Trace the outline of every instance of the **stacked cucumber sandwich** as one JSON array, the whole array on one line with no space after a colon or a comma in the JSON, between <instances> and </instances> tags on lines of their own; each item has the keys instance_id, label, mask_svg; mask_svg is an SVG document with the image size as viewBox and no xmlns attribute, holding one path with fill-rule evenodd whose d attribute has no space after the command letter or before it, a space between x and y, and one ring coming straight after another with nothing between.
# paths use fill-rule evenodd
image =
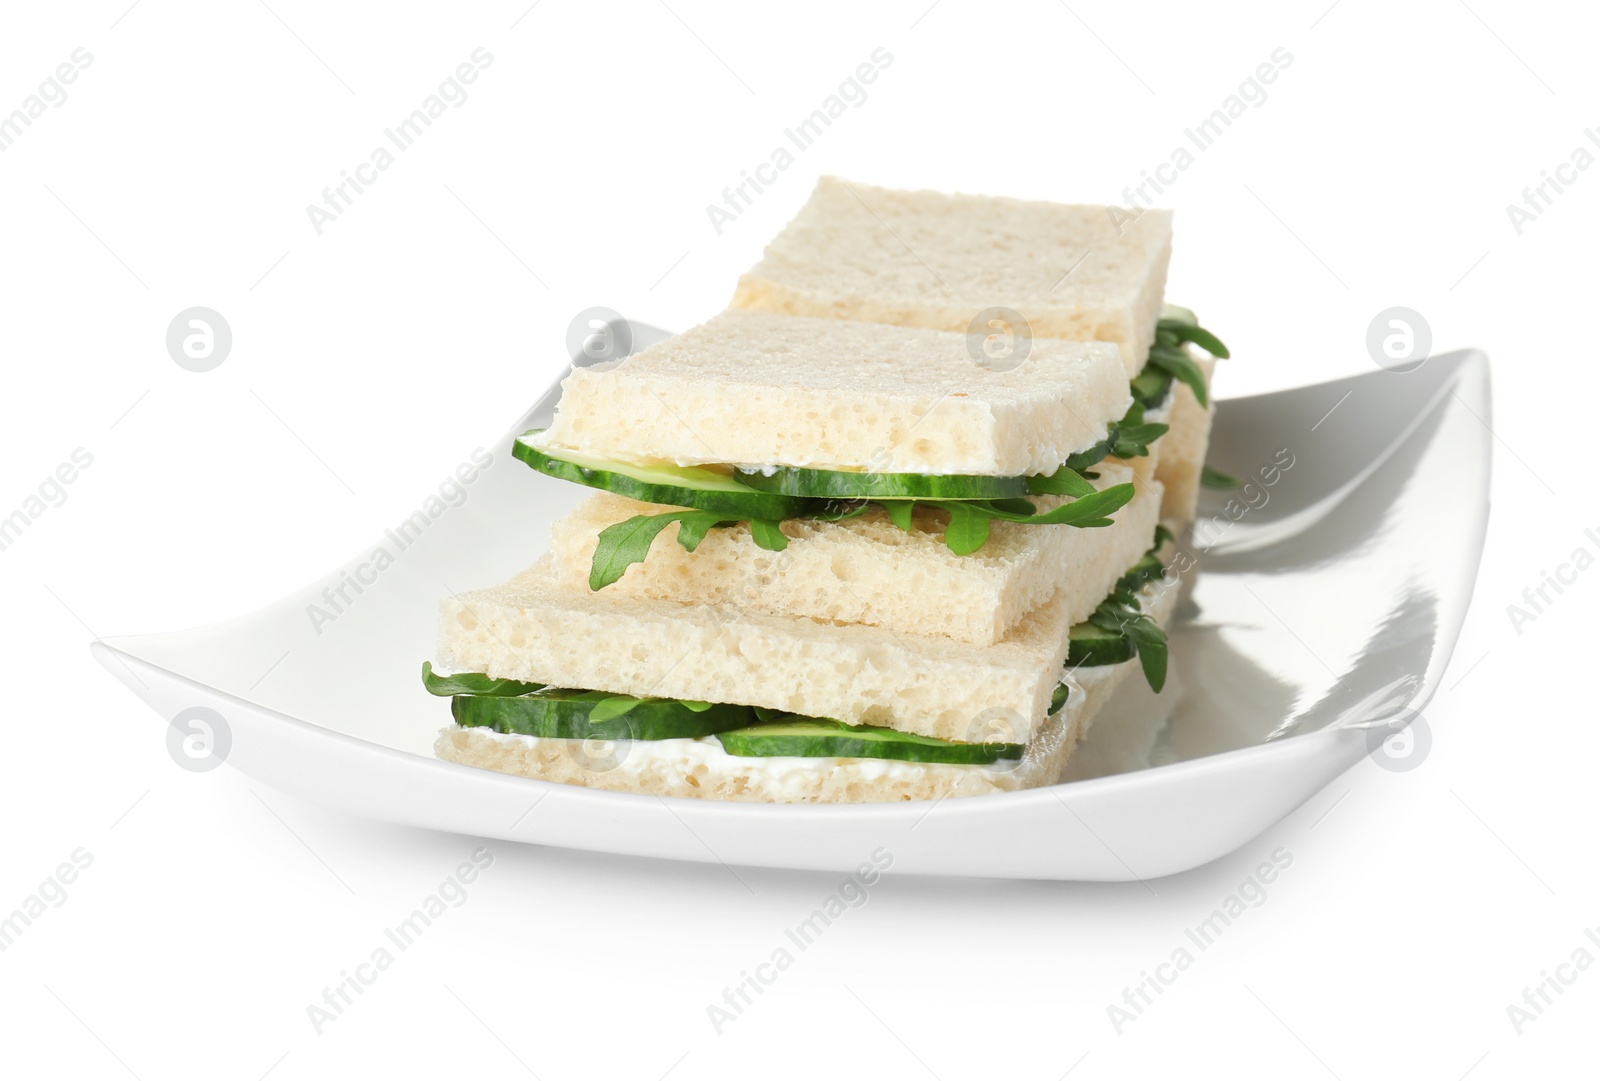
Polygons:
<instances>
[{"instance_id":1,"label":"stacked cucumber sandwich","mask_svg":"<svg viewBox=\"0 0 1600 1081\"><path fill-rule=\"evenodd\" d=\"M519 437L512 452L535 470L595 491L554 527L549 553L509 583L444 601L437 663L423 666L426 690L450 698L453 721L435 745L443 759L530 777L656 795L790 802L940 799L1053 784L1114 687L1134 673L1160 691L1168 669L1165 626L1178 592L1165 562L1194 493L1170 494L1198 475L1208 423L1208 362L1187 347L1226 354L1186 311L1161 309L1171 221L1155 212L1119 226L1105 208L888 192L828 180L740 285L735 306L692 330L622 360L572 372L551 427ZM993 307L1024 315L1032 340L998 364L986 336L966 333L975 315ZM1167 456L1187 392L1200 453ZM927 289L901 265L909 249L931 282Z\"/></svg>"}]
</instances>

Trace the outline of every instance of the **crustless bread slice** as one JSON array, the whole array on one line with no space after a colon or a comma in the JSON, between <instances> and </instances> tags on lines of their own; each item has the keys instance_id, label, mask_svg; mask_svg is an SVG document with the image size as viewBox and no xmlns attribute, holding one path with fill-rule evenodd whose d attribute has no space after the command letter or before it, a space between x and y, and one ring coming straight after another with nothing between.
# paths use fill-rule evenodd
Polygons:
<instances>
[{"instance_id":1,"label":"crustless bread slice","mask_svg":"<svg viewBox=\"0 0 1600 1081\"><path fill-rule=\"evenodd\" d=\"M1103 439L1107 423L1121 416L1132 400L1115 348L1099 343L1036 340L1016 365L993 363L967 334L859 322L789 317L732 309L699 326L624 359L577 370L567 377L554 422L537 444L557 455L563 449L639 463L774 465L836 470L1009 476L1053 472L1071 455Z\"/></svg>"},{"instance_id":2,"label":"crustless bread slice","mask_svg":"<svg viewBox=\"0 0 1600 1081\"><path fill-rule=\"evenodd\" d=\"M955 556L942 541L948 514L935 509L918 510L911 532L899 530L880 509L840 523L800 518L781 523L789 545L780 553L757 547L746 524L711 530L692 554L676 543L676 524L656 539L646 560L630 567L620 580L604 588L606 595L695 604L729 605L752 611L879 627L904 634L942 636L979 646L1002 642L1026 615L1060 593L1069 623L1086 619L1124 572L1149 548L1162 502L1160 484L1141 482L1134 501L1117 511L1111 526L1094 528L993 523L988 543L973 555ZM590 564L602 529L633 516L663 513L670 509L600 492L552 526L554 581L568 590L587 593ZM1126 482L1133 475L1129 467L1107 463L1097 467L1099 487ZM1041 512L1065 501L1059 497L1035 497Z\"/></svg>"},{"instance_id":3,"label":"crustless bread slice","mask_svg":"<svg viewBox=\"0 0 1600 1081\"><path fill-rule=\"evenodd\" d=\"M733 301L736 306L785 314L858 320L966 332L979 313L998 306L1014 310L1027 320L1036 344L1042 337L1116 343L1128 379L1144 366L1160 311L1171 249L1171 212L883 188L824 176L800 212L767 247L762 259L740 279Z\"/></svg>"}]
</instances>

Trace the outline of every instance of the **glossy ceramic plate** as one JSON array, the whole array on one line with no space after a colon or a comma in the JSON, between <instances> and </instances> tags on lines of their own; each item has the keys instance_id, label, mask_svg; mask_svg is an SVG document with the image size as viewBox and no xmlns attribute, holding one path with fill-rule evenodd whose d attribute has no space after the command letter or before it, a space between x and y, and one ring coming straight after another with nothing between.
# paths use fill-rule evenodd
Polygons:
<instances>
[{"instance_id":1,"label":"glossy ceramic plate","mask_svg":"<svg viewBox=\"0 0 1600 1081\"><path fill-rule=\"evenodd\" d=\"M620 794L511 777L435 760L430 749L449 707L420 690L419 663L433 655L440 598L505 580L544 551L550 523L573 506L586 490L542 476L509 456L511 436L548 422L556 387L506 433L486 442L489 462L464 468L458 482L419 501L417 514L324 579L254 615L192 632L105 640L92 646L100 661L169 723L168 737L199 767L221 762L295 796L368 818L500 839L662 858L845 872L886 847L898 873L1097 880L1145 879L1188 869L1223 855L1264 831L1365 755L1426 704L1444 671L1467 609L1486 527L1490 455L1488 363L1481 353L1435 356L1409 374L1376 370L1345 380L1219 403L1209 460L1247 485L1231 493L1208 492L1185 553L1196 562L1171 636L1175 680L1159 699L1128 679L1061 785L1021 792L932 802L830 806L755 805ZM634 326L636 347L661 335Z\"/></svg>"}]
</instances>

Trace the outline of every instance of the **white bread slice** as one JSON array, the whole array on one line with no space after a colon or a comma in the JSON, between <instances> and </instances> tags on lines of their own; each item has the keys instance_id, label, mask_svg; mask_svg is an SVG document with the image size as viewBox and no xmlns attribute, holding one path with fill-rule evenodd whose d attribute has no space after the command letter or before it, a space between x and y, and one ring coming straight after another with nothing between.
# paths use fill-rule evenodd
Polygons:
<instances>
[{"instance_id":1,"label":"white bread slice","mask_svg":"<svg viewBox=\"0 0 1600 1081\"><path fill-rule=\"evenodd\" d=\"M1144 366L1161 306L1171 248L1171 211L1082 205L883 188L824 176L801 211L767 247L762 259L740 279L732 304L755 310L965 331L982 310L1006 306L1026 317L1037 349L1041 338L1113 342L1118 348L1129 380Z\"/></svg>"},{"instance_id":2,"label":"white bread slice","mask_svg":"<svg viewBox=\"0 0 1600 1081\"><path fill-rule=\"evenodd\" d=\"M656 539L649 556L603 590L607 595L694 604L728 605L744 610L879 627L903 634L941 636L984 647L1004 640L1027 614L1061 592L1068 624L1086 619L1120 577L1149 548L1162 503L1160 484L1141 484L1133 501L1116 512L1110 527L1082 528L994 522L987 545L972 555L956 556L942 540L949 515L934 509L920 510L909 533L896 528L880 510L841 523L798 518L781 523L789 545L780 553L755 545L747 524L711 530L692 554L676 543L676 524ZM590 564L601 529L636 515L673 510L600 492L552 526L554 580L565 589L587 593ZM1097 467L1100 488L1129 481L1130 468L1108 462ZM1041 512L1065 501L1057 496L1035 499Z\"/></svg>"},{"instance_id":3,"label":"white bread slice","mask_svg":"<svg viewBox=\"0 0 1600 1081\"><path fill-rule=\"evenodd\" d=\"M541 445L641 463L775 465L860 471L1013 475L1053 472L1065 458L1103 438L1106 424L1124 413L1132 399L1114 347L1092 342L1035 341L1020 365L985 367L973 358L968 335L840 320L800 319L732 309L685 333L618 361L575 370L563 383L562 401Z\"/></svg>"},{"instance_id":4,"label":"white bread slice","mask_svg":"<svg viewBox=\"0 0 1600 1081\"><path fill-rule=\"evenodd\" d=\"M600 743L529 737L455 726L443 730L434 747L441 759L519 776L622 792L749 802L824 803L924 800L992 794L1057 783L1074 752L1115 690L1127 680L1142 680L1137 660L1118 665L1077 669L1065 677L1072 689L1067 703L1055 717L1045 717L1019 763L990 766L963 766L829 758L744 758L726 754L714 739ZM1169 587L1148 595L1147 610L1165 627L1179 590Z\"/></svg>"},{"instance_id":5,"label":"white bread slice","mask_svg":"<svg viewBox=\"0 0 1600 1081\"><path fill-rule=\"evenodd\" d=\"M1175 384L1174 401L1168 418L1169 432L1151 446L1152 455L1160 451L1153 474L1164 486L1162 517L1188 522L1195 518L1202 470L1205 462L1215 404L1214 395L1208 395L1212 403L1210 408L1201 407L1192 390L1180 382ZM1205 357L1194 360L1204 375L1208 389L1214 385L1215 360Z\"/></svg>"},{"instance_id":6,"label":"white bread slice","mask_svg":"<svg viewBox=\"0 0 1600 1081\"><path fill-rule=\"evenodd\" d=\"M707 605L690 605L565 590L553 581L549 555L502 586L446 599L442 605L438 668L443 671L471 670L497 677L620 693L760 706L797 714L886 726L940 738L964 740L998 708L1025 728L1013 742L1027 742L1038 719L1043 718L1067 651L1071 621L1063 593L1025 615L1002 643L979 647L938 637L904 635L871 626L843 625Z\"/></svg>"}]
</instances>

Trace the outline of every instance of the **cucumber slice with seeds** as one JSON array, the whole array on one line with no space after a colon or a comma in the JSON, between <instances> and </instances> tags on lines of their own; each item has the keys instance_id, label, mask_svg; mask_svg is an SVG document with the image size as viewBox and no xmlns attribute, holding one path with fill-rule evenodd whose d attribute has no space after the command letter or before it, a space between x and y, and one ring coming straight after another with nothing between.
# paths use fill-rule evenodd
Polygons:
<instances>
[{"instance_id":1,"label":"cucumber slice with seeds","mask_svg":"<svg viewBox=\"0 0 1600 1081\"><path fill-rule=\"evenodd\" d=\"M727 753L745 757L821 757L868 758L942 764L983 765L1022 756L1023 745L1007 743L968 743L937 739L874 726L853 726L826 719L797 718L718 733L717 738Z\"/></svg>"},{"instance_id":2,"label":"cucumber slice with seeds","mask_svg":"<svg viewBox=\"0 0 1600 1081\"><path fill-rule=\"evenodd\" d=\"M517 698L467 695L452 697L452 716L462 727L486 727L504 733L550 738L620 740L652 740L702 737L751 725L755 713L747 706L688 703L673 699L637 699L605 692L550 688Z\"/></svg>"},{"instance_id":3,"label":"cucumber slice with seeds","mask_svg":"<svg viewBox=\"0 0 1600 1081\"><path fill-rule=\"evenodd\" d=\"M512 455L544 474L560 479L608 491L640 501L703 510L724 515L733 520L751 519L776 520L800 516L808 508L806 500L787 495L757 490L732 476L703 467L645 466L614 461L574 451L541 449L527 441L541 432L536 430L524 434L513 443Z\"/></svg>"},{"instance_id":4,"label":"cucumber slice with seeds","mask_svg":"<svg viewBox=\"0 0 1600 1081\"><path fill-rule=\"evenodd\" d=\"M737 470L735 475L740 482L762 491L795 497L833 499L902 499L919 498L956 500L1018 497L1030 494L1026 477L834 471L780 466L772 472Z\"/></svg>"}]
</instances>

